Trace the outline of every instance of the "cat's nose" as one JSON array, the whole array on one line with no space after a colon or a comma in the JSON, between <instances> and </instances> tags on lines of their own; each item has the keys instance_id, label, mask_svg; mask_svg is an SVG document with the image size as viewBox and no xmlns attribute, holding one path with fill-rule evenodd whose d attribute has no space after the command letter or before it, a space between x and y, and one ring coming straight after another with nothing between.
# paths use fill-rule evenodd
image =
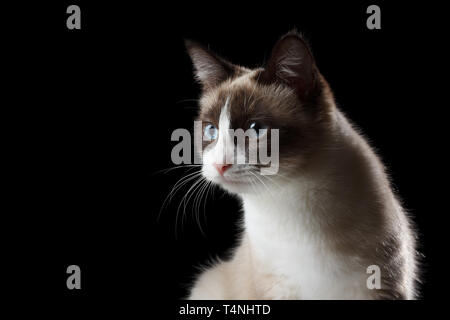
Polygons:
<instances>
[{"instance_id":1,"label":"cat's nose","mask_svg":"<svg viewBox=\"0 0 450 320\"><path fill-rule=\"evenodd\" d=\"M233 165L229 164L220 164L214 163L214 166L223 177L224 172L230 167Z\"/></svg>"}]
</instances>

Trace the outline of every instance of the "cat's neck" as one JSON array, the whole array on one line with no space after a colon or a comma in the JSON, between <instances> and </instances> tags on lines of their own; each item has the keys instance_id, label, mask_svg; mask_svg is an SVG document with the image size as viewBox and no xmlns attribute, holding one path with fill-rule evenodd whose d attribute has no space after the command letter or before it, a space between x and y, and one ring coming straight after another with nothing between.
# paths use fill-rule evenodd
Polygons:
<instances>
[{"instance_id":1,"label":"cat's neck","mask_svg":"<svg viewBox=\"0 0 450 320\"><path fill-rule=\"evenodd\" d=\"M299 177L296 181L285 182L282 187L260 188L265 189L256 194L242 195L244 211L245 230L254 241L259 241L263 239L281 240L291 241L299 235L309 233L320 222L317 218L317 210L316 201L319 201L319 195L315 195L314 191L318 186L315 181L302 181ZM284 182L277 182L281 184Z\"/></svg>"}]
</instances>

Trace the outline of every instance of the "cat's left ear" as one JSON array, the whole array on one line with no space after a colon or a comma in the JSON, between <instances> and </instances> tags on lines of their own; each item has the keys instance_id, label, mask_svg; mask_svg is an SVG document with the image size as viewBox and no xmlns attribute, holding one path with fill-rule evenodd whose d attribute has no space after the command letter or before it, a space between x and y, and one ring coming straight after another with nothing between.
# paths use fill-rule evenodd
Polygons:
<instances>
[{"instance_id":1,"label":"cat's left ear","mask_svg":"<svg viewBox=\"0 0 450 320\"><path fill-rule=\"evenodd\" d=\"M202 86L203 90L207 90L215 87L230 77L232 77L236 70L234 65L213 53L208 49L197 43L189 40L185 40L185 45L193 63L195 76Z\"/></svg>"},{"instance_id":2,"label":"cat's left ear","mask_svg":"<svg viewBox=\"0 0 450 320\"><path fill-rule=\"evenodd\" d=\"M280 83L294 89L298 95L300 99L308 99L318 86L318 71L312 54L308 46L301 36L295 31L291 31L280 39L275 45L272 51L271 56L265 67L265 69L259 78L266 83Z\"/></svg>"}]
</instances>

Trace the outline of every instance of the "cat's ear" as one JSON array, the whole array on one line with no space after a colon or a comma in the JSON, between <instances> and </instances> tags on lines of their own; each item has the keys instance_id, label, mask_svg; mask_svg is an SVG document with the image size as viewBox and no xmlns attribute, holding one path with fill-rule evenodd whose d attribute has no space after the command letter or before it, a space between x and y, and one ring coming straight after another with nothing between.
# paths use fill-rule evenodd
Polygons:
<instances>
[{"instance_id":1,"label":"cat's ear","mask_svg":"<svg viewBox=\"0 0 450 320\"><path fill-rule=\"evenodd\" d=\"M301 36L295 31L291 31L285 35L275 44L270 57L260 78L263 82L270 83L277 82L282 83L290 87L296 91L300 98L307 99L313 92L317 85L317 70L313 56L308 46Z\"/></svg>"},{"instance_id":2,"label":"cat's ear","mask_svg":"<svg viewBox=\"0 0 450 320\"><path fill-rule=\"evenodd\" d=\"M185 40L185 44L194 66L194 73L196 78L202 86L204 91L215 87L233 75L235 71L235 66L227 61L219 57L209 50L197 43L189 40Z\"/></svg>"}]
</instances>

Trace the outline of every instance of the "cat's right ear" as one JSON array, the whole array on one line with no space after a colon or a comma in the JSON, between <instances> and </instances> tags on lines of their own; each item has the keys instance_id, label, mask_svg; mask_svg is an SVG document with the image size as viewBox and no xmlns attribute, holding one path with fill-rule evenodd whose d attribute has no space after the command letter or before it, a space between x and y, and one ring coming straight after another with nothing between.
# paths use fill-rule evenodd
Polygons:
<instances>
[{"instance_id":1,"label":"cat's right ear","mask_svg":"<svg viewBox=\"0 0 450 320\"><path fill-rule=\"evenodd\" d=\"M190 40L185 40L185 44L194 66L194 73L196 78L202 86L203 90L207 90L215 87L233 75L235 71L234 65L216 55L209 50L197 43Z\"/></svg>"}]
</instances>

